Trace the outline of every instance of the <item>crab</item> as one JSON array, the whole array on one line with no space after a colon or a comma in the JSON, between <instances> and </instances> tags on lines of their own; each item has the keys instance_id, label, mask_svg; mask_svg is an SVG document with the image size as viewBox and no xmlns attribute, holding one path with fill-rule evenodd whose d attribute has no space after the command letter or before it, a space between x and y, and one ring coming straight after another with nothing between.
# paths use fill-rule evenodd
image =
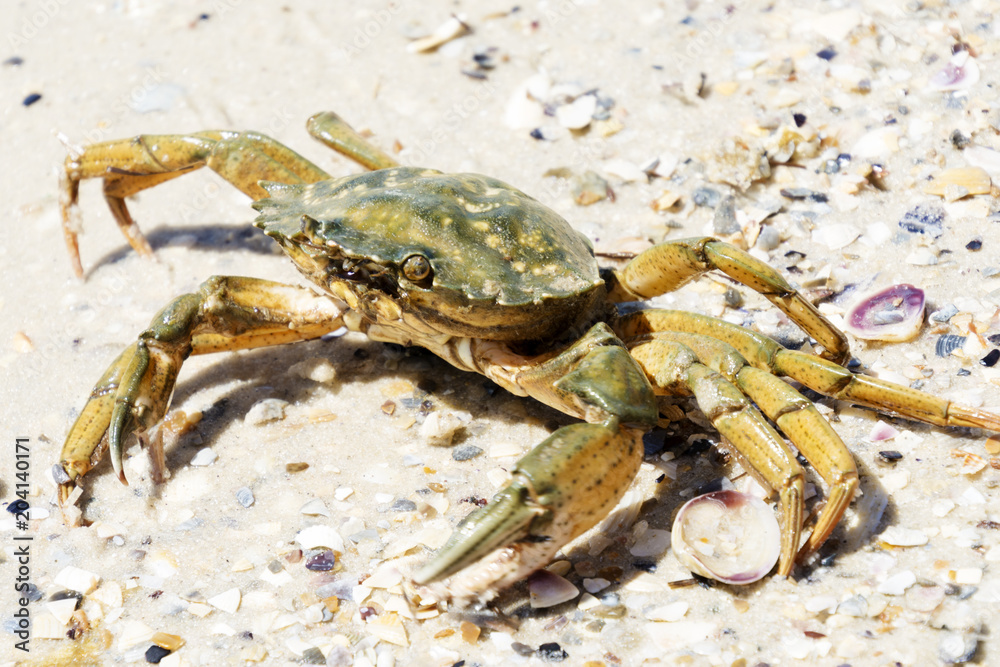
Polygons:
<instances>
[{"instance_id":1,"label":"crab","mask_svg":"<svg viewBox=\"0 0 1000 667\"><path fill-rule=\"evenodd\" d=\"M461 370L480 373L513 394L532 397L582 421L559 428L517 463L508 486L458 524L449 541L411 577L416 586L436 585L457 603L483 600L547 564L562 547L608 515L626 491L643 461L642 434L659 423L657 396L692 396L750 474L777 495L783 527L777 574L783 577L822 545L840 521L858 486L857 468L848 448L815 406L779 376L787 376L819 393L937 425L1000 429L1000 417L843 368L849 354L848 339L774 269L739 248L713 238L669 240L649 248L618 269L599 268L590 242L557 214L515 188L491 177L403 166L360 136L334 112L321 112L308 120L309 134L369 170L337 179L273 139L253 132L207 131L184 135L146 135L74 149L66 160L62 209L66 239L77 275L84 275L77 245L79 181L100 177L110 209L132 247L143 256L153 253L125 206L125 197L207 165L255 201L256 225L275 240L313 285L304 287L245 277L217 276L169 303L105 371L68 435L56 470L63 503L106 452L123 484L122 447L131 434L142 434L164 419L181 365L188 356L315 339L345 327L377 341L423 347ZM762 294L816 341L819 356L791 350L752 330L695 313L623 306L671 291L713 269ZM825 505L808 535L803 524L806 475L794 451L801 452L829 488Z\"/></svg>"}]
</instances>

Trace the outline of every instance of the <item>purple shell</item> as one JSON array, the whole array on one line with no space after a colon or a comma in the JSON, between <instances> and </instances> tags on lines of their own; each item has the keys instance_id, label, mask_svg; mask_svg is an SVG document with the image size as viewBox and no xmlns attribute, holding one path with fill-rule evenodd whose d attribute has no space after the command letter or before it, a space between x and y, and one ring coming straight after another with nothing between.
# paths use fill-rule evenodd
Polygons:
<instances>
[{"instance_id":1,"label":"purple shell","mask_svg":"<svg viewBox=\"0 0 1000 667\"><path fill-rule=\"evenodd\" d=\"M845 329L856 337L868 340L877 340L898 342L912 339L919 333L923 325L925 309L925 299L923 290L908 284L898 284L862 298L845 314Z\"/></svg>"}]
</instances>

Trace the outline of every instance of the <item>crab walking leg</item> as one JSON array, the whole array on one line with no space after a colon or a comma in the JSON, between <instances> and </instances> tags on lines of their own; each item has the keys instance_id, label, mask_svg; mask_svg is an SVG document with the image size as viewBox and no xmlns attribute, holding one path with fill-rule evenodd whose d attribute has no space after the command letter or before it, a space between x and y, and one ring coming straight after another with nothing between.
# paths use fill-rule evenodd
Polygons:
<instances>
[{"instance_id":1,"label":"crab walking leg","mask_svg":"<svg viewBox=\"0 0 1000 667\"><path fill-rule=\"evenodd\" d=\"M140 135L133 138L93 144L71 152L65 163L62 184L61 208L64 233L76 276L83 277L77 237L80 227L77 205L80 180L102 177L105 198L119 227L131 246L142 256L152 257L152 249L131 216L125 203L125 197L206 166L256 201L268 195L257 183L262 180L290 183L311 183L331 178L327 173L303 157L267 136L252 132L206 131L183 135Z\"/></svg>"},{"instance_id":2,"label":"crab walking leg","mask_svg":"<svg viewBox=\"0 0 1000 667\"><path fill-rule=\"evenodd\" d=\"M983 410L963 406L918 390L863 375L857 375L838 365L811 355L787 349L766 336L718 319L689 312L652 309L630 313L620 320L615 327L619 336L626 339L658 331L671 331L704 334L733 345L752 366L775 374L789 376L819 393L940 426L978 427L1000 432L1000 416Z\"/></svg>"},{"instance_id":3,"label":"crab walking leg","mask_svg":"<svg viewBox=\"0 0 1000 667\"><path fill-rule=\"evenodd\" d=\"M473 341L465 358L482 372L518 395L529 395L590 422L563 427L533 449L514 467L511 484L496 495L491 504L472 513L458 526L449 541L413 579L422 586L450 576L447 586L431 589L462 605L478 598L482 600L548 563L561 547L596 524L617 504L637 473L643 457L641 432L656 424L657 414L654 393L641 369L606 325L600 323L562 352L544 357L522 357L498 341Z\"/></svg>"},{"instance_id":4,"label":"crab walking leg","mask_svg":"<svg viewBox=\"0 0 1000 667\"><path fill-rule=\"evenodd\" d=\"M204 282L198 292L177 297L154 317L149 327L111 365L96 385L89 400L67 436L61 455L61 464L69 479L61 488L61 498L67 498L75 480L88 472L99 460L105 449L109 449L114 469L120 480L125 483L121 460L123 444L130 433L144 431L159 422L165 415L181 364L189 355L276 345L315 338L343 327L342 310L330 297L317 295L305 288L252 278L216 276Z\"/></svg>"},{"instance_id":5,"label":"crab walking leg","mask_svg":"<svg viewBox=\"0 0 1000 667\"><path fill-rule=\"evenodd\" d=\"M717 373L699 362L695 353L684 345L667 340L652 338L631 347L630 353L645 371L657 393L664 395L694 395L700 408L716 428L730 443L745 469L764 485L778 493L783 516L782 537L778 575L789 576L800 544L803 518L805 474L794 455L777 433L737 387Z\"/></svg>"},{"instance_id":6,"label":"crab walking leg","mask_svg":"<svg viewBox=\"0 0 1000 667\"><path fill-rule=\"evenodd\" d=\"M798 554L799 561L815 552L829 536L839 522L852 499L858 484L857 468L852 455L837 433L811 402L779 378L768 372L750 366L744 357L731 345L705 335L673 332L658 332L626 341L628 345L639 344L647 340L666 340L681 344L693 351L701 362L730 381L752 400L768 418L775 422L830 486L828 500L808 540Z\"/></svg>"},{"instance_id":7,"label":"crab walking leg","mask_svg":"<svg viewBox=\"0 0 1000 667\"><path fill-rule=\"evenodd\" d=\"M630 301L649 298L672 291L707 272L716 269L763 295L824 347L823 357L837 363L845 362L850 352L847 338L773 268L734 246L710 237L668 241L642 252L619 271L614 272L616 282L609 296L614 301Z\"/></svg>"},{"instance_id":8,"label":"crab walking leg","mask_svg":"<svg viewBox=\"0 0 1000 667\"><path fill-rule=\"evenodd\" d=\"M314 114L307 122L307 130L317 140L368 169L372 171L399 166L397 161L365 139L359 134L337 114L330 111Z\"/></svg>"}]
</instances>

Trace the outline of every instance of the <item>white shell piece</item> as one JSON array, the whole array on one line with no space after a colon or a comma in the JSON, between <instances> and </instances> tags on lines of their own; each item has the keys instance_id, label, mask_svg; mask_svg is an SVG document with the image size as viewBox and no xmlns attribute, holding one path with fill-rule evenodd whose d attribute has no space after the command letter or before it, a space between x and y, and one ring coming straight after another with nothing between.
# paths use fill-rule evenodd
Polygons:
<instances>
[{"instance_id":1,"label":"white shell piece","mask_svg":"<svg viewBox=\"0 0 1000 667\"><path fill-rule=\"evenodd\" d=\"M747 584L758 580L767 575L778 561L780 549L780 529L772 509L757 497L735 491L719 491L696 497L684 505L675 518L672 533L674 553L681 562L695 573L731 584Z\"/></svg>"}]
</instances>

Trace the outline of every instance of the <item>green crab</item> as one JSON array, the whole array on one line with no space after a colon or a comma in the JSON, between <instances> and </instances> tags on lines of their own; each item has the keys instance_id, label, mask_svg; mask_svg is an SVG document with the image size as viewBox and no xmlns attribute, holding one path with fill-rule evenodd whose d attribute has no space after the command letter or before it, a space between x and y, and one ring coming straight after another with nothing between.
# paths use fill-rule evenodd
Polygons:
<instances>
[{"instance_id":1,"label":"green crab","mask_svg":"<svg viewBox=\"0 0 1000 667\"><path fill-rule=\"evenodd\" d=\"M344 327L379 341L424 347L460 369L483 374L515 395L529 396L583 421L557 430L516 464L510 485L460 523L447 544L412 578L420 586L447 579L444 590L457 602L484 599L548 563L562 547L610 513L637 473L643 457L642 433L658 423L657 395L692 395L750 473L778 495L783 527L778 575L787 575L832 533L854 494L859 479L851 453L814 405L777 376L788 376L820 393L943 426L969 426L1000 430L1000 417L846 370L842 365L849 353L846 337L773 269L732 245L708 237L668 241L642 252L620 270L599 269L590 243L557 214L511 186L486 176L404 167L362 138L333 112L315 114L307 123L310 134L371 171L337 179L265 135L211 130L187 135L146 135L87 146L66 158L63 209L66 237L77 274L83 276L77 244L76 198L80 180L101 177L109 206L131 246L143 256L153 253L127 210L124 197L207 165L256 201L257 226L276 241L314 286L300 287L253 278L217 276L169 303L107 369L66 439L59 468L62 501L107 451L122 483L122 449L128 435L148 430L164 418L181 364L188 356L314 339ZM620 310L618 305L666 293L713 269L763 294L819 343L821 357L790 350L753 331L694 313L654 309ZM803 540L804 471L777 426L829 485L827 502L808 537Z\"/></svg>"}]
</instances>

